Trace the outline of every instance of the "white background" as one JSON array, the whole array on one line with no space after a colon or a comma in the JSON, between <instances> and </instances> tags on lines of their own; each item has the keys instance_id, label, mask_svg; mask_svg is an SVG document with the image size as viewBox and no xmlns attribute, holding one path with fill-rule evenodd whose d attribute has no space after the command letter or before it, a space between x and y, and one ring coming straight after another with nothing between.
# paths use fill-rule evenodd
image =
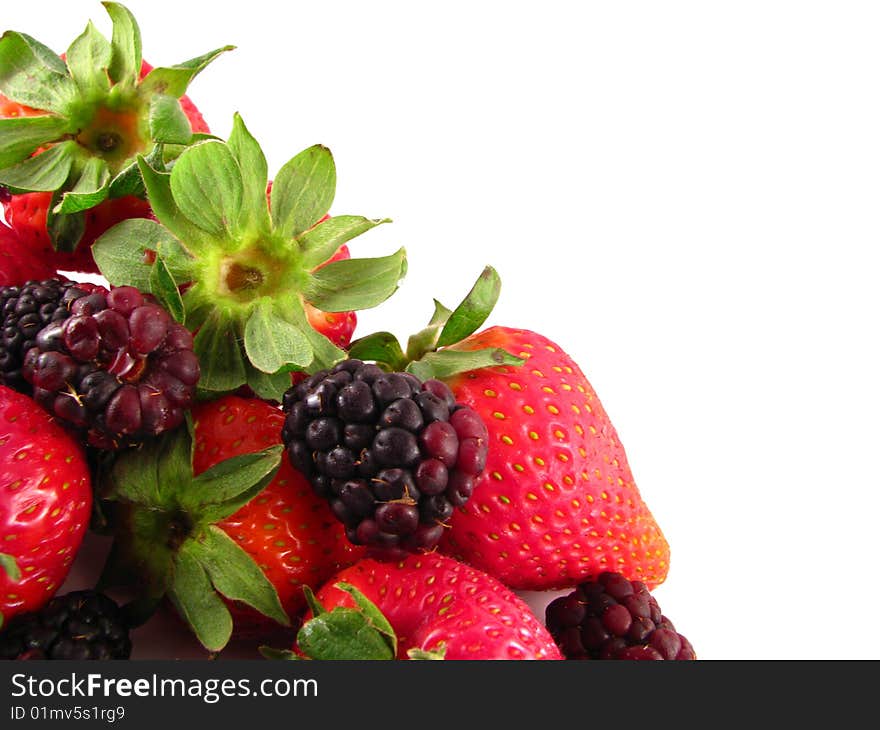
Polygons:
<instances>
[{"instance_id":1,"label":"white background","mask_svg":"<svg viewBox=\"0 0 880 730\"><path fill-rule=\"evenodd\" d=\"M141 27L147 61L168 66L230 42L238 46L195 79L190 93L216 134L226 137L236 110L263 144L273 172L297 151L319 141L334 150L339 188L332 211L395 219L352 243L354 256L384 255L405 244L411 271L394 299L360 317L359 334L383 328L404 336L427 322L433 296L454 305L486 263L495 265L505 284L492 323L535 329L555 340L578 361L599 394L627 450L636 481L672 546L671 572L654 595L703 659L877 658L880 640L873 627L878 595L875 567L880 413L877 267L880 136L880 7L871 2L480 2L202 2L127 0ZM60 53L90 19L109 34L109 23L98 1L5 3L1 24L34 35Z\"/></svg>"}]
</instances>

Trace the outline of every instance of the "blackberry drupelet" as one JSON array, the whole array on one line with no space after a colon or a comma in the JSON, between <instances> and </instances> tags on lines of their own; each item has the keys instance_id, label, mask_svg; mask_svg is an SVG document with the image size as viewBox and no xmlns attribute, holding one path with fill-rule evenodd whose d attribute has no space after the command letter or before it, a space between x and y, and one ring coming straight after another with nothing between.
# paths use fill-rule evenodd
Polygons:
<instances>
[{"instance_id":1,"label":"blackberry drupelet","mask_svg":"<svg viewBox=\"0 0 880 730\"><path fill-rule=\"evenodd\" d=\"M121 608L108 595L92 590L82 590L55 597L38 611L16 615L0 632L0 659L100 660L129 659L132 648L127 625Z\"/></svg>"},{"instance_id":2,"label":"blackberry drupelet","mask_svg":"<svg viewBox=\"0 0 880 730\"><path fill-rule=\"evenodd\" d=\"M344 524L350 542L393 551L424 552L435 548L454 509L470 499L476 479L485 468L489 433L477 412L456 402L451 390L438 379L422 381L409 373L385 372L376 365L349 359L309 377L286 391L282 405L286 415L282 436L292 465L306 475L317 494L327 499L336 517Z\"/></svg>"},{"instance_id":3,"label":"blackberry drupelet","mask_svg":"<svg viewBox=\"0 0 880 730\"><path fill-rule=\"evenodd\" d=\"M60 279L50 279L41 281L29 281L21 286L9 286L0 288L0 364L0 383L28 395L32 388L23 377L21 370L25 354L35 343L37 333L50 323L62 321L69 316L69 305L75 299L88 293L94 287L85 284L82 288L74 282Z\"/></svg>"},{"instance_id":4,"label":"blackberry drupelet","mask_svg":"<svg viewBox=\"0 0 880 730\"><path fill-rule=\"evenodd\" d=\"M546 625L566 659L677 660L694 660L696 655L689 641L676 631L671 621L663 615L657 602L642 582L629 580L619 573L605 572L593 580L583 582L572 592L551 601L546 608Z\"/></svg>"},{"instance_id":5,"label":"blackberry drupelet","mask_svg":"<svg viewBox=\"0 0 880 730\"><path fill-rule=\"evenodd\" d=\"M3 305L2 339L0 343L0 380L29 394L46 409L83 436L88 445L109 450L132 444L180 425L193 400L200 372L191 334L150 297L129 286L108 290L95 285L51 280L7 288L0 293Z\"/></svg>"}]
</instances>

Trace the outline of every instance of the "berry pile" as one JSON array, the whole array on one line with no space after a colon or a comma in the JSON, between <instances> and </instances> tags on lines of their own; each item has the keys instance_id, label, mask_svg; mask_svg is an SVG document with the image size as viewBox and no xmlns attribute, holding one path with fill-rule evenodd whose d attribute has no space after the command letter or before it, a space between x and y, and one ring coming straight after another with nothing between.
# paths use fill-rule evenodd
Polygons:
<instances>
[{"instance_id":1,"label":"berry pile","mask_svg":"<svg viewBox=\"0 0 880 730\"><path fill-rule=\"evenodd\" d=\"M456 307L435 300L431 320L403 344L386 330L355 337L358 313L391 299L408 269L406 249L370 258L352 258L350 244L390 219L333 212L337 165L329 149L316 143L293 156L270 178L266 153L237 113L226 140L214 135L186 93L192 79L232 46L221 47L173 67L153 67L143 59L140 29L127 7L105 1L113 32L108 40L91 22L62 54L13 29L0 34L0 393L0 659L111 659L131 656L130 631L160 612L174 611L209 655L217 656L234 638L269 656L326 659L694 659L690 643L674 629L649 592L669 576L669 544L637 486L618 434L584 372L559 344L531 330L485 325L500 295L500 277L487 265ZM89 531L113 541L94 590L62 593ZM517 591L572 591L549 603L543 623ZM269 648L278 635L287 647Z\"/></svg>"},{"instance_id":2,"label":"berry pile","mask_svg":"<svg viewBox=\"0 0 880 730\"><path fill-rule=\"evenodd\" d=\"M488 448L486 426L474 410L458 403L448 386L435 378L423 382L410 373L386 372L376 365L349 358L328 370L320 371L285 392L283 406L287 416L282 434L291 463L308 477L317 495L327 498L335 515L345 525L347 538L355 544L410 550L428 550L436 547L455 508L464 505L473 493L474 483L485 467Z\"/></svg>"},{"instance_id":3,"label":"berry pile","mask_svg":"<svg viewBox=\"0 0 880 730\"><path fill-rule=\"evenodd\" d=\"M0 287L3 319L0 346L0 382L32 394L35 400L71 427L84 432L89 446L110 449L173 429L182 423L185 409L192 404L200 371L190 332L171 318L167 311L132 286L110 289L51 279L27 282L23 287Z\"/></svg>"},{"instance_id":4,"label":"berry pile","mask_svg":"<svg viewBox=\"0 0 880 730\"><path fill-rule=\"evenodd\" d=\"M642 582L628 580L619 573L604 572L594 580L582 582L574 591L551 601L546 608L546 624L566 659L692 660L696 658L690 642L676 631L671 621L663 615L657 602Z\"/></svg>"},{"instance_id":5,"label":"berry pile","mask_svg":"<svg viewBox=\"0 0 880 730\"><path fill-rule=\"evenodd\" d=\"M132 647L128 626L120 608L112 598L93 590L82 590L55 597L38 611L17 615L0 634L0 659L100 660L129 659Z\"/></svg>"}]
</instances>

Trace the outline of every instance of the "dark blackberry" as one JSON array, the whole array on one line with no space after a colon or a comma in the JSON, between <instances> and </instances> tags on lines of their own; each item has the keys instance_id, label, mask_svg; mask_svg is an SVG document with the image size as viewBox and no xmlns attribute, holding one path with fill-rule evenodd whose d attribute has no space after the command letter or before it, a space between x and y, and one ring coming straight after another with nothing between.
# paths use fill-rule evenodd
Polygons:
<instances>
[{"instance_id":1,"label":"dark blackberry","mask_svg":"<svg viewBox=\"0 0 880 730\"><path fill-rule=\"evenodd\" d=\"M130 286L107 290L98 286L65 281L49 280L1 289L2 338L0 342L0 382L32 395L43 407L83 435L88 445L111 450L179 426L193 400L200 372L191 334L151 298Z\"/></svg>"},{"instance_id":2,"label":"dark blackberry","mask_svg":"<svg viewBox=\"0 0 880 730\"><path fill-rule=\"evenodd\" d=\"M66 319L69 315L69 305L72 300L88 293L85 289L78 288L75 282L57 279L50 279L41 281L29 281L21 286L9 286L0 288L0 372L0 383L21 392L29 394L31 389L21 372L25 353L36 344L37 334L48 324Z\"/></svg>"},{"instance_id":3,"label":"dark blackberry","mask_svg":"<svg viewBox=\"0 0 880 730\"><path fill-rule=\"evenodd\" d=\"M286 417L282 435L291 464L306 475L316 492L327 499L335 516L344 523L350 542L397 551L425 551L435 548L455 507L462 506L471 495L475 478L485 469L489 433L478 413L456 401L448 386L434 378L423 382L409 373L387 372L375 365L351 359L306 378L286 391L282 404Z\"/></svg>"},{"instance_id":4,"label":"dark blackberry","mask_svg":"<svg viewBox=\"0 0 880 730\"><path fill-rule=\"evenodd\" d=\"M555 599L548 604L545 611L547 627L566 659L677 660L694 660L696 655L689 641L676 631L671 621L663 615L657 602L644 583L627 579L619 573L604 572L595 579L581 583L573 592Z\"/></svg>"},{"instance_id":5,"label":"dark blackberry","mask_svg":"<svg viewBox=\"0 0 880 730\"><path fill-rule=\"evenodd\" d=\"M129 659L131 652L129 629L121 608L108 595L92 590L82 590L55 597L38 611L16 615L0 632L0 659L98 660Z\"/></svg>"}]
</instances>

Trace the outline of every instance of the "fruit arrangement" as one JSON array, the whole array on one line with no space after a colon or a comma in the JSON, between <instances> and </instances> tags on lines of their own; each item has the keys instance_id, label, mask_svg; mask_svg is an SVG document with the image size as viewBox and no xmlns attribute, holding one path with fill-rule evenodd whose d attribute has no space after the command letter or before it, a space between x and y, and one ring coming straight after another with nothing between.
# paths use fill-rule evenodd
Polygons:
<instances>
[{"instance_id":1,"label":"fruit arrangement","mask_svg":"<svg viewBox=\"0 0 880 730\"><path fill-rule=\"evenodd\" d=\"M128 659L139 628L160 613L175 615L213 657L235 638L252 646L255 659L695 659L693 647L662 613L651 591L669 575L669 544L636 485L616 430L585 374L560 345L528 329L486 324L500 295L500 276L487 266L457 307L436 304L430 322L403 344L385 330L356 336L357 313L391 299L407 271L406 250L374 258L352 258L349 243L389 219L333 213L337 169L331 151L319 144L304 149L270 175L265 153L237 113L227 140L214 136L186 92L191 81L230 45L174 66L154 68L142 58L138 24L125 5L103 2L113 27L109 40L90 23L61 55L23 32L5 31L0 47L0 320L0 659ZM107 537L112 544L95 586L66 594L60 591L88 531ZM520 592L563 591L536 616Z\"/></svg>"}]
</instances>

